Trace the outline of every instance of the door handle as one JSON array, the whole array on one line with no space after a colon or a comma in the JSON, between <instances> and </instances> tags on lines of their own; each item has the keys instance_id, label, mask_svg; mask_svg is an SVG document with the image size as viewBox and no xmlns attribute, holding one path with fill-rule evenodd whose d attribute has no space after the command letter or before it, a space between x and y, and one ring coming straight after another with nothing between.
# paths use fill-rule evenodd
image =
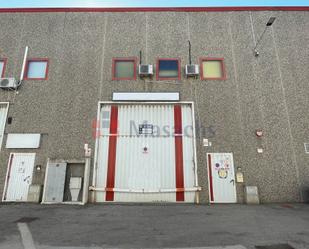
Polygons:
<instances>
[{"instance_id":1,"label":"door handle","mask_svg":"<svg viewBox=\"0 0 309 249\"><path fill-rule=\"evenodd\" d=\"M233 179L229 181L231 182L229 183L233 183L233 186L235 184L235 180Z\"/></svg>"},{"instance_id":2,"label":"door handle","mask_svg":"<svg viewBox=\"0 0 309 249\"><path fill-rule=\"evenodd\" d=\"M30 179L30 176L26 176L28 177L24 178L24 182L25 181Z\"/></svg>"}]
</instances>

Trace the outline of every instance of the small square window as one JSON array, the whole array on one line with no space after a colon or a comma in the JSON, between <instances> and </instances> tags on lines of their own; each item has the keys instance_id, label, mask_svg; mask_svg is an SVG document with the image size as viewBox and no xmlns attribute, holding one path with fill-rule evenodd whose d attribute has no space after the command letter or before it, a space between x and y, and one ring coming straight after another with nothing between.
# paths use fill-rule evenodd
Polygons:
<instances>
[{"instance_id":1,"label":"small square window","mask_svg":"<svg viewBox=\"0 0 309 249\"><path fill-rule=\"evenodd\" d=\"M201 78L204 79L215 79L222 80L226 79L225 70L224 66L223 59L219 58L206 58L201 60Z\"/></svg>"},{"instance_id":2,"label":"small square window","mask_svg":"<svg viewBox=\"0 0 309 249\"><path fill-rule=\"evenodd\" d=\"M180 60L178 59L158 59L157 64L157 80L175 80L180 79Z\"/></svg>"},{"instance_id":3,"label":"small square window","mask_svg":"<svg viewBox=\"0 0 309 249\"><path fill-rule=\"evenodd\" d=\"M143 125L139 125L139 134L143 134L145 135L149 134L149 135L153 134L153 125L147 124L141 124Z\"/></svg>"},{"instance_id":4,"label":"small square window","mask_svg":"<svg viewBox=\"0 0 309 249\"><path fill-rule=\"evenodd\" d=\"M136 80L136 59L134 58L116 58L118 59L113 59L113 80Z\"/></svg>"},{"instance_id":5,"label":"small square window","mask_svg":"<svg viewBox=\"0 0 309 249\"><path fill-rule=\"evenodd\" d=\"M30 59L27 61L26 68L26 74L25 79L38 80L46 80L48 75L48 59Z\"/></svg>"},{"instance_id":6,"label":"small square window","mask_svg":"<svg viewBox=\"0 0 309 249\"><path fill-rule=\"evenodd\" d=\"M4 76L6 65L6 61L8 60L4 59L0 59L0 77L3 78Z\"/></svg>"}]
</instances>

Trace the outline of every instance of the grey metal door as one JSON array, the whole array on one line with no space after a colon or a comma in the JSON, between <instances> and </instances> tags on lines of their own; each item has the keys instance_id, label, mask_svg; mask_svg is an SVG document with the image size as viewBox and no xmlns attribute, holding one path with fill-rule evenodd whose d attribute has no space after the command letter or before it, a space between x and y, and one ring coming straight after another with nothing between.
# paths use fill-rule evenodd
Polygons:
<instances>
[{"instance_id":1,"label":"grey metal door","mask_svg":"<svg viewBox=\"0 0 309 249\"><path fill-rule=\"evenodd\" d=\"M65 163L49 163L47 167L45 183L44 189L43 200L44 203L59 203L63 202L66 171L67 164Z\"/></svg>"}]
</instances>

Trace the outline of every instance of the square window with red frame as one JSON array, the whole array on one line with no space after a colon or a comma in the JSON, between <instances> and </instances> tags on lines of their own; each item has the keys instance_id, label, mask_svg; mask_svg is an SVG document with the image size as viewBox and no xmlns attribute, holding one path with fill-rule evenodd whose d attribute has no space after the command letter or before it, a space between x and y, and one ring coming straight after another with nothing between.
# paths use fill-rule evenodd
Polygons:
<instances>
[{"instance_id":1,"label":"square window with red frame","mask_svg":"<svg viewBox=\"0 0 309 249\"><path fill-rule=\"evenodd\" d=\"M7 59L0 59L0 78L3 78L5 73L6 63L7 63Z\"/></svg>"},{"instance_id":2,"label":"square window with red frame","mask_svg":"<svg viewBox=\"0 0 309 249\"><path fill-rule=\"evenodd\" d=\"M157 72L156 77L157 75L157 80L180 80L181 77L180 72L180 59L169 59L171 58L165 59L161 59L161 58L157 60Z\"/></svg>"},{"instance_id":3,"label":"square window with red frame","mask_svg":"<svg viewBox=\"0 0 309 249\"><path fill-rule=\"evenodd\" d=\"M113 59L112 72L112 76L113 80L136 80L136 58L115 58Z\"/></svg>"},{"instance_id":4,"label":"square window with red frame","mask_svg":"<svg viewBox=\"0 0 309 249\"><path fill-rule=\"evenodd\" d=\"M226 78L226 74L224 64L224 59L222 58L202 58L201 61L201 79L225 80Z\"/></svg>"},{"instance_id":5,"label":"square window with red frame","mask_svg":"<svg viewBox=\"0 0 309 249\"><path fill-rule=\"evenodd\" d=\"M49 60L47 59L28 59L26 64L25 77L26 80L47 80L48 76L48 72Z\"/></svg>"}]
</instances>

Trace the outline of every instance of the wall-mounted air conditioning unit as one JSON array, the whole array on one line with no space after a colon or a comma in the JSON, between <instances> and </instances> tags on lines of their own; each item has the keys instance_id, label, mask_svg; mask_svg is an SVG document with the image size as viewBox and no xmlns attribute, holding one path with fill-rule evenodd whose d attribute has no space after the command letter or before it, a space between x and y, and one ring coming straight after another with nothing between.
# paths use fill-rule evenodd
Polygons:
<instances>
[{"instance_id":1,"label":"wall-mounted air conditioning unit","mask_svg":"<svg viewBox=\"0 0 309 249\"><path fill-rule=\"evenodd\" d=\"M0 78L0 88L5 89L16 88L17 86L17 82L15 78Z\"/></svg>"},{"instance_id":2,"label":"wall-mounted air conditioning unit","mask_svg":"<svg viewBox=\"0 0 309 249\"><path fill-rule=\"evenodd\" d=\"M142 76L152 76L153 74L153 65L147 64L149 65L145 64L141 64L140 66L139 64L139 75Z\"/></svg>"},{"instance_id":3,"label":"wall-mounted air conditioning unit","mask_svg":"<svg viewBox=\"0 0 309 249\"><path fill-rule=\"evenodd\" d=\"M198 76L199 74L199 66L194 64L190 65L186 65L185 68L185 72L186 76Z\"/></svg>"}]
</instances>

